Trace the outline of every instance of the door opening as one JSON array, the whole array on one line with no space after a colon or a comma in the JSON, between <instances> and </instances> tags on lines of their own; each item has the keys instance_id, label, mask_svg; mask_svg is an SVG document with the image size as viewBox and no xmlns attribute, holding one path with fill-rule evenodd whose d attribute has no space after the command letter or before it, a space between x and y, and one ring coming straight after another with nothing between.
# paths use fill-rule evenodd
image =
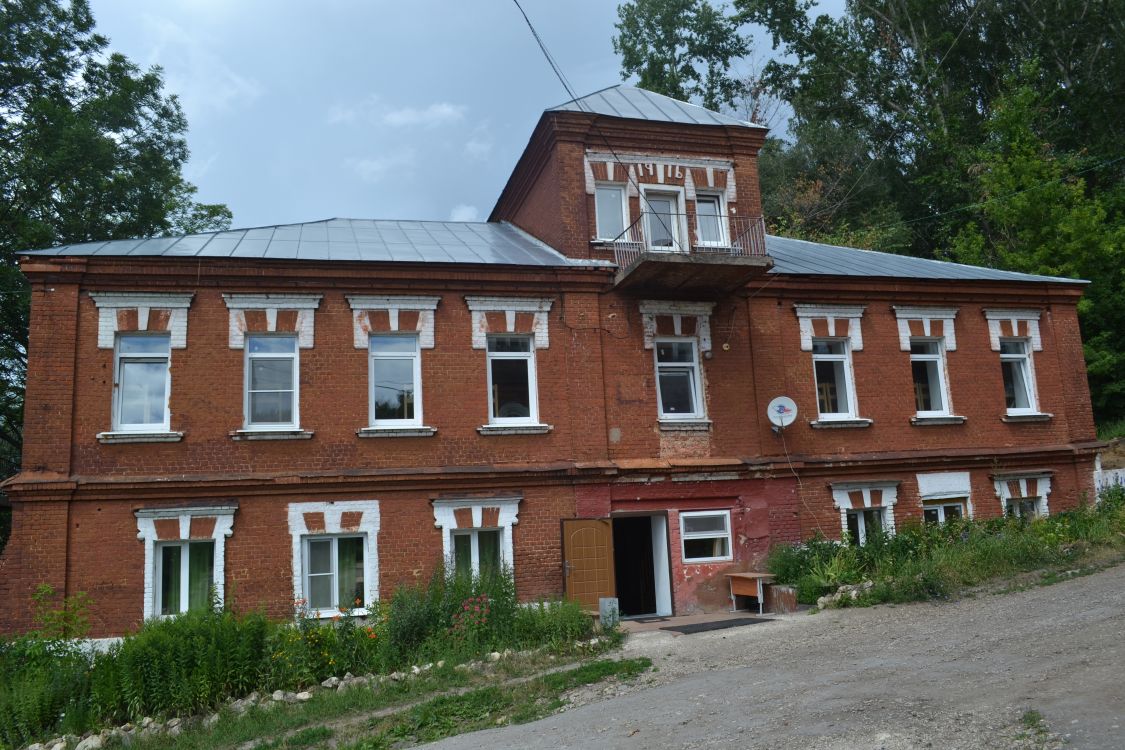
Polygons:
<instances>
[{"instance_id":1,"label":"door opening","mask_svg":"<svg viewBox=\"0 0 1125 750\"><path fill-rule=\"evenodd\" d=\"M672 614L667 543L667 521L663 515L655 516L626 516L613 518L613 541L615 580L620 613L626 617L653 615L667 616Z\"/></svg>"}]
</instances>

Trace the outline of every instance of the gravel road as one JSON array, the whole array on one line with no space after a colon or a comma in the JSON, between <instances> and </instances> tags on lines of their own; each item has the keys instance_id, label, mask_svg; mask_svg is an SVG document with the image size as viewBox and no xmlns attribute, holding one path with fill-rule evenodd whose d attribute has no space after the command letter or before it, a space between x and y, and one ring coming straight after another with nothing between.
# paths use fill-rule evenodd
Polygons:
<instances>
[{"instance_id":1,"label":"gravel road","mask_svg":"<svg viewBox=\"0 0 1125 750\"><path fill-rule=\"evenodd\" d=\"M769 623L685 636L659 631L636 634L625 644L624 656L650 656L658 669L631 684L606 684L574 692L570 709L540 721L452 738L435 746L442 748L718 748L722 747L836 750L928 748L1125 748L1125 564L1095 574L1016 593L978 596L951 603L890 606L785 616ZM1020 720L1029 709L1040 712L1049 728L1027 729Z\"/></svg>"}]
</instances>

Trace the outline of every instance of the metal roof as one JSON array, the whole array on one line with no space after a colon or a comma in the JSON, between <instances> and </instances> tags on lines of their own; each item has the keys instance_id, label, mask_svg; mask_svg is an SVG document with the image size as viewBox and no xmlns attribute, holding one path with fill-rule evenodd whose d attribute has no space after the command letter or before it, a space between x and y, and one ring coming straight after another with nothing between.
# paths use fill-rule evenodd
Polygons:
<instances>
[{"instance_id":1,"label":"metal roof","mask_svg":"<svg viewBox=\"0 0 1125 750\"><path fill-rule=\"evenodd\" d=\"M22 253L32 255L67 256L149 256L215 258L257 258L326 261L375 261L549 266L606 265L602 262L570 259L510 223L478 222L366 220L335 218L319 221L204 233L176 237L118 240L73 244Z\"/></svg>"},{"instance_id":2,"label":"metal roof","mask_svg":"<svg viewBox=\"0 0 1125 750\"><path fill-rule=\"evenodd\" d=\"M737 118L646 90L619 84L561 104L545 111L576 111L621 118L694 125L729 125L747 127L764 127Z\"/></svg>"},{"instance_id":3,"label":"metal roof","mask_svg":"<svg viewBox=\"0 0 1125 750\"><path fill-rule=\"evenodd\" d=\"M775 262L770 273L788 275L813 275L924 279L1075 283L1089 283L1082 280L1021 273L955 263L825 244L789 238L766 235L766 250Z\"/></svg>"}]
</instances>

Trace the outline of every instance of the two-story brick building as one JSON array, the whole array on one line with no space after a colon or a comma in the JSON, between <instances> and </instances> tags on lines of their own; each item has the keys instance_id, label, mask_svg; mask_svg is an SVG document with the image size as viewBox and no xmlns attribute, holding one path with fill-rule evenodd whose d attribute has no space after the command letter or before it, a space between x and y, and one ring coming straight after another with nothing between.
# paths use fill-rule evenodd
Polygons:
<instances>
[{"instance_id":1,"label":"two-story brick building","mask_svg":"<svg viewBox=\"0 0 1125 750\"><path fill-rule=\"evenodd\" d=\"M724 572L751 569L772 543L797 541L815 532L862 543L872 530L918 521L1051 513L1090 498L1095 440L1076 313L1081 283L784 239L764 234L756 165L764 128L620 85L544 112L487 223L340 219L179 237L92 243L28 252L22 262L33 291L23 470L5 485L14 506L12 538L0 562L1 630L28 626L30 592L40 583L92 596L95 635L118 634L143 620L201 604L212 588L232 606L288 616L296 597L327 613L424 577L443 560L465 571L510 565L521 597L617 595L626 614L664 614L727 606ZM767 419L766 403L783 394L797 402L798 419L778 434Z\"/></svg>"}]
</instances>

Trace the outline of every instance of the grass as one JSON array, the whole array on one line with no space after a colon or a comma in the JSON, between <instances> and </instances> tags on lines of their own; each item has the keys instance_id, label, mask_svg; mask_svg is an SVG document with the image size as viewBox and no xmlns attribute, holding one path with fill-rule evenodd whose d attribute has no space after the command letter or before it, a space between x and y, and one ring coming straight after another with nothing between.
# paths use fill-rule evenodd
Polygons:
<instances>
[{"instance_id":1,"label":"grass","mask_svg":"<svg viewBox=\"0 0 1125 750\"><path fill-rule=\"evenodd\" d=\"M1125 418L1114 421L1104 423L1097 426L1097 436L1100 441L1109 441L1118 438L1125 437Z\"/></svg>"}]
</instances>

